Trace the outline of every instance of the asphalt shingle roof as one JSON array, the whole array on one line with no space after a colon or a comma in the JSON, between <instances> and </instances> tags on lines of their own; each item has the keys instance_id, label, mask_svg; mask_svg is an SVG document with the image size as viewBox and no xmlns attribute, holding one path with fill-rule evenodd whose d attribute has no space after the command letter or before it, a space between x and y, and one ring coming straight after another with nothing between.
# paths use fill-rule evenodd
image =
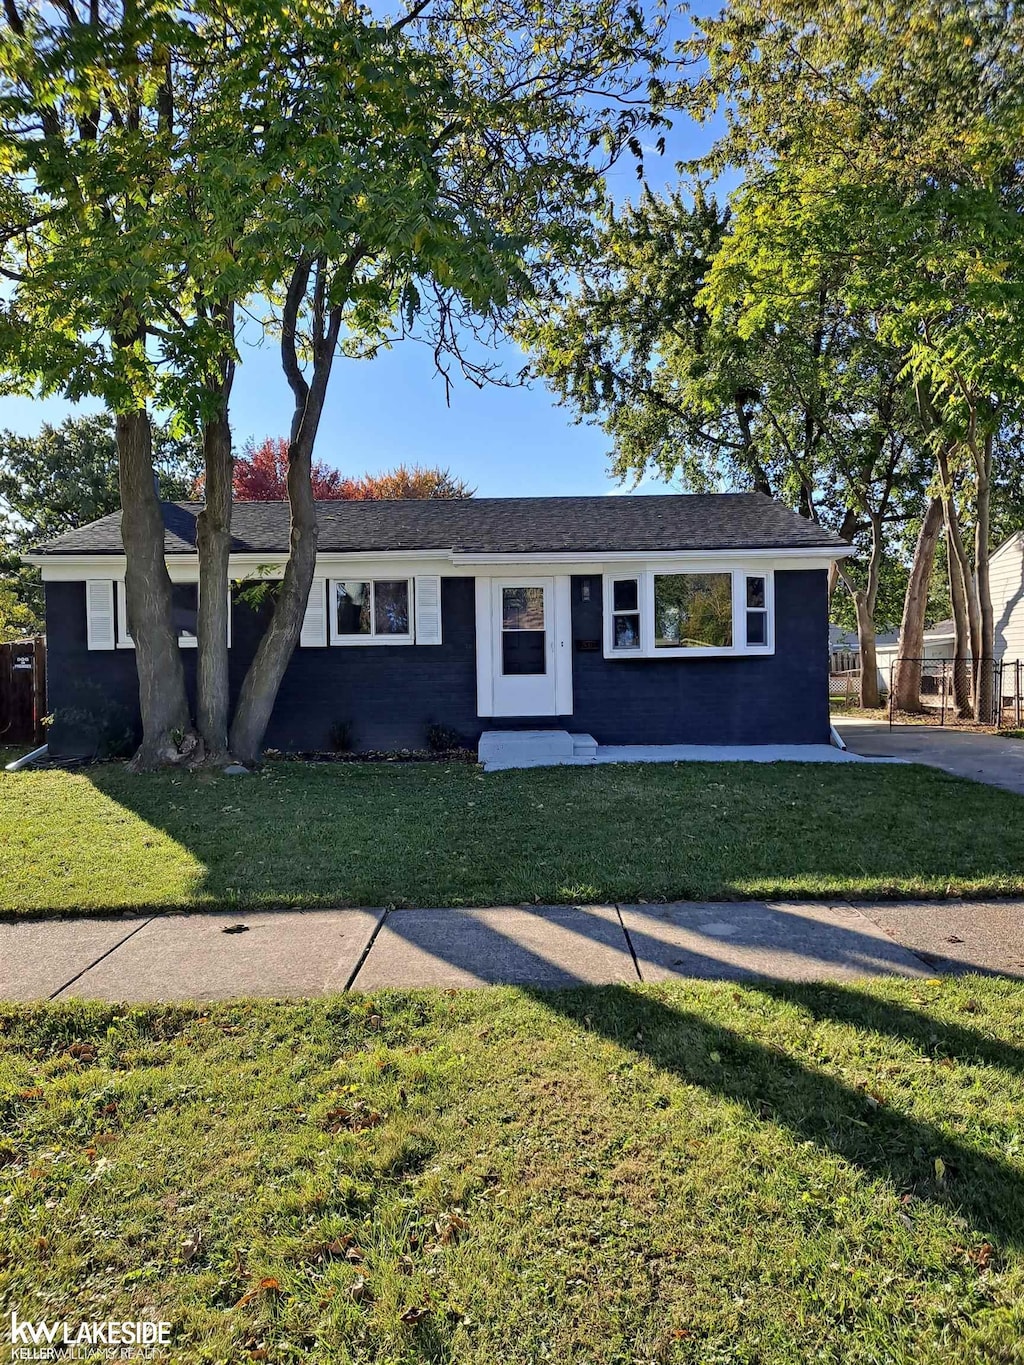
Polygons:
<instances>
[{"instance_id":1,"label":"asphalt shingle roof","mask_svg":"<svg viewBox=\"0 0 1024 1365\"><path fill-rule=\"evenodd\" d=\"M318 503L320 551L345 553L434 549L465 553L607 553L637 551L845 548L845 542L759 492L727 494L530 498L478 498L455 500L325 501ZM233 553L285 553L288 543L289 514L286 502L236 502L232 510ZM57 537L34 551L45 556L122 554L119 512ZM199 503L164 503L165 551L169 555L194 553Z\"/></svg>"}]
</instances>

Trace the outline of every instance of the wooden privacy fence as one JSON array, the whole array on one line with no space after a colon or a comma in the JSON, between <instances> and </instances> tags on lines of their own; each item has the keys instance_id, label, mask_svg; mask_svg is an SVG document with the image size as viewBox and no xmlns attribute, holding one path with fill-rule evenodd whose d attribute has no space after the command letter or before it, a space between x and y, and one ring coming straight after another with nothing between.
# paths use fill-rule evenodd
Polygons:
<instances>
[{"instance_id":1,"label":"wooden privacy fence","mask_svg":"<svg viewBox=\"0 0 1024 1365\"><path fill-rule=\"evenodd\" d=\"M46 713L46 654L45 637L39 637L0 644L0 745L42 744L45 739L43 720Z\"/></svg>"}]
</instances>

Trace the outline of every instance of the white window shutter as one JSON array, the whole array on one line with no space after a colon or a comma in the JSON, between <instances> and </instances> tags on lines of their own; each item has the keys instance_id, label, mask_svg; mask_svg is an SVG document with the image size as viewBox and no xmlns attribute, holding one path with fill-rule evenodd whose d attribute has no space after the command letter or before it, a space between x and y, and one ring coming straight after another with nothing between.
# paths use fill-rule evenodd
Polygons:
<instances>
[{"instance_id":1,"label":"white window shutter","mask_svg":"<svg viewBox=\"0 0 1024 1365\"><path fill-rule=\"evenodd\" d=\"M114 618L114 580L94 580L86 580L87 630L87 645L89 650L113 650L116 644Z\"/></svg>"},{"instance_id":2,"label":"white window shutter","mask_svg":"<svg viewBox=\"0 0 1024 1365\"><path fill-rule=\"evenodd\" d=\"M322 647L327 645L327 579L314 579L311 586L303 621L299 643L304 647Z\"/></svg>"},{"instance_id":3,"label":"white window shutter","mask_svg":"<svg viewBox=\"0 0 1024 1365\"><path fill-rule=\"evenodd\" d=\"M129 631L127 623L126 588L123 580L117 580L116 587L117 624L117 648L134 648L134 641Z\"/></svg>"},{"instance_id":4,"label":"white window shutter","mask_svg":"<svg viewBox=\"0 0 1024 1365\"><path fill-rule=\"evenodd\" d=\"M415 581L415 643L425 645L438 645L442 643L441 583L440 576L416 576Z\"/></svg>"}]
</instances>

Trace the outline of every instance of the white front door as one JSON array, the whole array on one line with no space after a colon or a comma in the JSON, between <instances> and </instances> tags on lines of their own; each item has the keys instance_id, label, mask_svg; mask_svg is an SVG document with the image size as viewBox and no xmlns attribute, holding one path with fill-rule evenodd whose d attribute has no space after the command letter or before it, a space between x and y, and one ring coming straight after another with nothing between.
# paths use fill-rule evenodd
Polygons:
<instances>
[{"instance_id":1,"label":"white front door","mask_svg":"<svg viewBox=\"0 0 1024 1365\"><path fill-rule=\"evenodd\" d=\"M494 715L517 716L556 716L556 634L554 626L554 580L550 578L518 578L492 581L492 624Z\"/></svg>"}]
</instances>

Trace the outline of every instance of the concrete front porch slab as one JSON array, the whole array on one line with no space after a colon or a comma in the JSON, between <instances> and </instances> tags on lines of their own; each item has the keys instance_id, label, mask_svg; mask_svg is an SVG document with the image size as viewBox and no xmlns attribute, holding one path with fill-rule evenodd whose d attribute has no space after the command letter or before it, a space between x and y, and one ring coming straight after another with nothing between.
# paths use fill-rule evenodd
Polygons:
<instances>
[{"instance_id":1,"label":"concrete front porch slab","mask_svg":"<svg viewBox=\"0 0 1024 1365\"><path fill-rule=\"evenodd\" d=\"M689 977L738 979L821 980L847 979L889 973L912 976L928 975L931 971L911 952L891 940L874 922L850 906L795 903L730 902L713 904L683 903L663 905L622 906L620 911L643 981L661 981Z\"/></svg>"},{"instance_id":2,"label":"concrete front porch slab","mask_svg":"<svg viewBox=\"0 0 1024 1365\"><path fill-rule=\"evenodd\" d=\"M140 929L147 921L141 917L118 916L109 918L75 920L40 920L0 924L0 999L21 1001L42 1000L49 998Z\"/></svg>"},{"instance_id":3,"label":"concrete front porch slab","mask_svg":"<svg viewBox=\"0 0 1024 1365\"><path fill-rule=\"evenodd\" d=\"M415 909L391 911L377 936L352 986L357 991L384 987L460 987L502 983L550 987L637 981L637 973L616 910L609 907L535 907L480 909Z\"/></svg>"},{"instance_id":4,"label":"concrete front porch slab","mask_svg":"<svg viewBox=\"0 0 1024 1365\"><path fill-rule=\"evenodd\" d=\"M345 989L385 911L354 909L298 911L224 912L166 916L153 919L116 952L93 967L59 995L61 999L72 997L122 1001L201 1001L250 996L263 997L314 996Z\"/></svg>"}]
</instances>

